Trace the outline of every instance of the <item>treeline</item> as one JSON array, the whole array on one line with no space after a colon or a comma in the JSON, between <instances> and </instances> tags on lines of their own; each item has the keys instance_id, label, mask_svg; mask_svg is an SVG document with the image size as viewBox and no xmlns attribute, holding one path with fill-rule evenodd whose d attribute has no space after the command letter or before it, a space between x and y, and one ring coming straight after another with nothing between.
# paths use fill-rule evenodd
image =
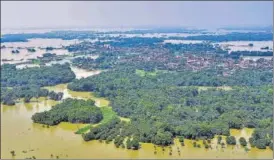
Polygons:
<instances>
[{"instance_id":1,"label":"treeline","mask_svg":"<svg viewBox=\"0 0 274 160\"><path fill-rule=\"evenodd\" d=\"M225 57L235 58L233 59L238 59L242 56L273 56L273 51L268 51L264 52L260 51L234 51L232 52Z\"/></svg>"},{"instance_id":2,"label":"treeline","mask_svg":"<svg viewBox=\"0 0 274 160\"><path fill-rule=\"evenodd\" d=\"M54 100L61 100L63 96L63 93L48 92L48 90L42 89L40 87L53 85L70 82L75 78L75 74L71 70L69 64L61 65L58 64L56 65L42 67L38 67L22 69L16 69L16 66L11 64L3 64L1 67L1 103L8 105L14 105L17 99L24 98L24 102L29 102L33 98L44 97L48 97Z\"/></svg>"},{"instance_id":3,"label":"treeline","mask_svg":"<svg viewBox=\"0 0 274 160\"><path fill-rule=\"evenodd\" d=\"M27 85L48 86L54 85L62 83L67 83L71 81L71 80L75 78L75 74L72 72L68 63L67 63L63 65L57 64L50 66L36 67L21 69L16 69L16 66L12 64L5 64L1 66L1 86L4 87L11 87Z\"/></svg>"},{"instance_id":4,"label":"treeline","mask_svg":"<svg viewBox=\"0 0 274 160\"><path fill-rule=\"evenodd\" d=\"M218 76L214 70L195 72L159 72L155 75L146 75L142 77L136 74L134 69L130 68L124 68L124 69L108 71L96 76L74 81L68 85L69 89L77 91L90 91L94 92L99 96L110 98L112 108L119 116L131 118L131 124L127 130L129 134L136 137L141 142L149 142L160 145L168 145L173 143L173 137L180 136L191 139L210 139L217 135L224 135L229 136L229 129L233 128L240 129L244 127L255 128L259 126L261 122L267 119L272 119L272 102L273 90L271 86L272 82L272 74L270 70L264 72L256 70L252 71L250 70L238 71L235 75L228 78ZM232 90L225 91L225 90L210 89L203 91L199 91L197 86L219 86L228 84L234 86ZM109 133L108 127L104 127L105 133ZM266 76L265 79L260 76Z\"/></svg>"},{"instance_id":5,"label":"treeline","mask_svg":"<svg viewBox=\"0 0 274 160\"><path fill-rule=\"evenodd\" d=\"M44 33L34 33L12 34L4 34L1 38L1 43L8 42L26 42L30 39L35 38L45 38L54 39L59 38L64 40L83 39L96 39L103 40L107 39L110 40L114 40L117 42L106 43L114 46L133 47L132 42L134 42L135 46L147 45L151 45L161 42L166 39L189 40L200 40L216 42L231 41L273 41L273 32L250 32L246 33L236 32L220 35L208 34L204 34L203 30L195 30L173 29L154 29L152 30L142 30L144 31L139 30L123 32L111 32L103 33L105 32L71 31L55 31ZM112 37L107 34L135 34L158 33L170 33L171 31L175 31L172 33L201 33L201 35L193 36L192 35L185 37L181 37L175 36L166 38L162 37L158 38L154 37L136 37L130 38ZM101 43L103 42L98 42Z\"/></svg>"},{"instance_id":6,"label":"treeline","mask_svg":"<svg viewBox=\"0 0 274 160\"><path fill-rule=\"evenodd\" d=\"M185 28L169 27L161 27L159 28L144 29L140 30L135 29L137 30L121 31L114 31L98 32L101 34L149 34L166 33L196 33L206 31L205 29L189 29Z\"/></svg>"},{"instance_id":7,"label":"treeline","mask_svg":"<svg viewBox=\"0 0 274 160\"><path fill-rule=\"evenodd\" d=\"M4 34L1 38L1 43L8 42L27 42L29 38L30 39L36 38L51 39L61 39L65 40L82 39L94 39L97 37L94 33L85 31L51 31L53 32L39 33L31 33L13 34Z\"/></svg>"},{"instance_id":8,"label":"treeline","mask_svg":"<svg viewBox=\"0 0 274 160\"><path fill-rule=\"evenodd\" d=\"M72 61L72 63L73 65L78 67L79 68L85 69L89 70L97 68L96 67L95 60L91 58L87 57L88 58L81 57L77 57L79 58L74 58Z\"/></svg>"},{"instance_id":9,"label":"treeline","mask_svg":"<svg viewBox=\"0 0 274 160\"><path fill-rule=\"evenodd\" d=\"M231 31L236 30L241 30L245 31L243 30L259 31L272 32L273 28L273 26L263 26L261 27L226 27L220 28L218 29L229 30L233 30Z\"/></svg>"},{"instance_id":10,"label":"treeline","mask_svg":"<svg viewBox=\"0 0 274 160\"><path fill-rule=\"evenodd\" d=\"M271 32L252 32L244 33L235 32L231 33L222 35L200 35L196 36L180 37L179 37L175 39L192 40L200 40L216 42L233 41L272 41L273 39L273 33ZM174 39L176 37L170 37L170 39Z\"/></svg>"},{"instance_id":11,"label":"treeline","mask_svg":"<svg viewBox=\"0 0 274 160\"><path fill-rule=\"evenodd\" d=\"M115 67L113 66L116 66L118 58L118 55L116 55L112 53L101 53L99 57L95 59L94 59L87 57L81 57L75 58L72 60L72 64L77 67L89 70L98 69L110 69Z\"/></svg>"},{"instance_id":12,"label":"treeline","mask_svg":"<svg viewBox=\"0 0 274 160\"><path fill-rule=\"evenodd\" d=\"M35 52L37 51L33 48L27 48L27 51L30 52Z\"/></svg>"},{"instance_id":13,"label":"treeline","mask_svg":"<svg viewBox=\"0 0 274 160\"><path fill-rule=\"evenodd\" d=\"M1 90L1 103L5 104L6 105L15 105L16 100L22 98L23 98L23 101L27 103L31 101L32 98L47 97L50 99L57 101L61 100L63 96L63 94L62 92L58 92L58 93L52 91L50 92L47 90L46 89L42 89L38 86L30 85L26 85L28 86L23 86L11 88L2 87Z\"/></svg>"},{"instance_id":14,"label":"treeline","mask_svg":"<svg viewBox=\"0 0 274 160\"><path fill-rule=\"evenodd\" d=\"M119 147L136 150L140 148L139 138L135 136L131 137L132 135L132 127L129 123L123 122L117 117L114 117L106 123L98 125L99 126L93 127L92 127L88 133L82 135L82 136L85 141L96 140L105 140L107 144L108 143L109 143L114 140L114 144L118 149ZM124 143L125 138L126 139L127 139L126 143Z\"/></svg>"},{"instance_id":15,"label":"treeline","mask_svg":"<svg viewBox=\"0 0 274 160\"><path fill-rule=\"evenodd\" d=\"M164 38L154 38L141 37L125 38L121 38L117 37L119 38L115 38L115 41L101 42L99 41L94 43L97 45L101 45L108 44L111 46L116 47L142 47L147 46L151 47L159 43L162 43L164 40Z\"/></svg>"},{"instance_id":16,"label":"treeline","mask_svg":"<svg viewBox=\"0 0 274 160\"><path fill-rule=\"evenodd\" d=\"M163 71L159 70L156 74L156 76L149 76L142 77L137 74L134 68L129 67L127 68L121 68L107 72L101 73L100 76L95 76L80 80L75 80L74 83L69 84L68 87L73 90L84 91L98 91L103 88L105 90L100 92L100 96L108 96L108 93L116 90L121 88L126 90L139 88L137 86L149 87L166 86L216 86L224 86L222 85L231 86L252 86L269 85L272 83L272 79L273 75L271 71L260 69L262 70L237 70L232 76L226 77L221 76L216 70L212 69L204 70L196 72L189 71L173 72ZM147 69L147 71L153 72L156 70L151 70Z\"/></svg>"},{"instance_id":17,"label":"treeline","mask_svg":"<svg viewBox=\"0 0 274 160\"><path fill-rule=\"evenodd\" d=\"M268 146L273 150L273 119L269 118L261 121L259 123L256 127L253 133L251 138L249 138L249 143L250 143L252 147L256 147L260 149L266 149L267 145Z\"/></svg>"},{"instance_id":18,"label":"treeline","mask_svg":"<svg viewBox=\"0 0 274 160\"><path fill-rule=\"evenodd\" d=\"M100 108L99 108L94 105L96 103L92 100L86 100L88 101L82 100L72 99L68 98L70 99L65 99L62 103L55 105L51 110L42 112L41 113L37 113L32 116L32 120L36 123L39 123L49 125L56 125L62 122L79 123L96 123L100 122L103 118L102 112L101 112Z\"/></svg>"},{"instance_id":19,"label":"treeline","mask_svg":"<svg viewBox=\"0 0 274 160\"><path fill-rule=\"evenodd\" d=\"M224 50L223 50L219 47L212 45L211 43L203 42L204 43L190 44L179 44L165 43L163 47L168 49L172 52L171 53L177 52L182 53L190 53L194 55L204 55L206 53L223 54L227 54L228 52Z\"/></svg>"},{"instance_id":20,"label":"treeline","mask_svg":"<svg viewBox=\"0 0 274 160\"><path fill-rule=\"evenodd\" d=\"M45 64L48 63L52 61L59 61L63 60L65 56L63 55L57 55L54 53L45 53L41 56L43 57L37 57L37 59L32 59L33 62L31 63L39 63L40 65L41 66L47 65Z\"/></svg>"}]
</instances>

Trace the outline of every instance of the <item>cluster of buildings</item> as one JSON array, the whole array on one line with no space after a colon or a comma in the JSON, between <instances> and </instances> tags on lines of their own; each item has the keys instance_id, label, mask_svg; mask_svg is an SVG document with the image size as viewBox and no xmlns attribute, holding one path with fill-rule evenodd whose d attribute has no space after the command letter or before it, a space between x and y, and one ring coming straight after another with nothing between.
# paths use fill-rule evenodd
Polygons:
<instances>
[{"instance_id":1,"label":"cluster of buildings","mask_svg":"<svg viewBox=\"0 0 274 160\"><path fill-rule=\"evenodd\" d=\"M85 50L96 50L96 52L110 52L119 54L119 62L151 62L157 64L158 68L160 66L164 68L174 70L189 69L195 71L202 70L208 68L215 67L219 68L222 72L223 76L227 76L231 75L234 71L238 69L260 68L273 69L273 58L260 57L248 59L249 58L242 57L239 59L234 59L223 56L218 56L213 53L206 53L202 54L188 53L179 54L175 55L168 50L168 49L161 46L155 47L144 46L142 47L113 47L107 44L101 45L96 45L92 44L84 44ZM124 54L128 56L120 56Z\"/></svg>"}]
</instances>

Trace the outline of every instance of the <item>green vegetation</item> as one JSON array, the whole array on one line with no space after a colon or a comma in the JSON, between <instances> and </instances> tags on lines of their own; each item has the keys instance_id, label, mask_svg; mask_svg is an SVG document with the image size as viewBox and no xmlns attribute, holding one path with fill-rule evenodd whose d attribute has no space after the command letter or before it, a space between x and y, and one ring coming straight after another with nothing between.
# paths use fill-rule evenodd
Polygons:
<instances>
[{"instance_id":1,"label":"green vegetation","mask_svg":"<svg viewBox=\"0 0 274 160\"><path fill-rule=\"evenodd\" d=\"M179 136L178 138L180 143L181 143L182 146L184 146L184 137L183 136Z\"/></svg>"},{"instance_id":2,"label":"green vegetation","mask_svg":"<svg viewBox=\"0 0 274 160\"><path fill-rule=\"evenodd\" d=\"M264 149L268 146L273 147L273 139L272 141L273 133L273 128L272 121L271 119L267 119L265 120L261 120L259 123L259 125L254 131L251 138L249 139L250 145L254 147L255 146L260 149Z\"/></svg>"},{"instance_id":3,"label":"green vegetation","mask_svg":"<svg viewBox=\"0 0 274 160\"><path fill-rule=\"evenodd\" d=\"M136 72L136 74L142 77L147 76L156 76L157 72L158 71L150 72L145 72L147 71L137 69Z\"/></svg>"},{"instance_id":4,"label":"green vegetation","mask_svg":"<svg viewBox=\"0 0 274 160\"><path fill-rule=\"evenodd\" d=\"M229 136L229 128L240 129L244 127L258 127L260 120L272 117L271 107L272 105L272 86L262 85L271 83L266 81L262 83L262 79L253 75L262 74L257 71L245 70L237 72L238 77L228 77L230 78L221 77L224 84L234 83L233 90L223 90L212 88L205 90L198 90L198 86L206 82L212 87L216 81L211 75L214 71L204 71L193 73L183 72L171 73L173 72L158 73L154 76L138 76L135 69L127 68L128 69L119 68L119 69L108 71L96 76L74 81L68 85L69 89L77 91L91 91L100 96L109 98L113 109L119 116L131 118L131 123L127 124L137 129L132 129L128 130L130 136L135 136L142 142L151 142L158 145L167 145L172 144L174 136L181 136L191 139L200 139L202 138L209 139L213 138L215 134ZM228 144L235 144L233 138L229 137ZM210 76L206 78L199 78L202 76ZM253 87L244 87L241 85L248 86L255 86ZM267 74L261 75L266 76ZM245 78L240 78L246 76Z\"/></svg>"},{"instance_id":5,"label":"green vegetation","mask_svg":"<svg viewBox=\"0 0 274 160\"><path fill-rule=\"evenodd\" d=\"M127 148L135 150L138 150L140 148L140 144L138 139L135 137L134 136L132 140L129 140L128 138L127 147Z\"/></svg>"},{"instance_id":6,"label":"green vegetation","mask_svg":"<svg viewBox=\"0 0 274 160\"><path fill-rule=\"evenodd\" d=\"M73 65L78 67L81 68L89 70L96 69L108 69L113 68L113 67L118 59L117 55L112 54L108 53L103 53L103 54L98 57L99 58L94 59L87 57L89 58L85 58L81 57L73 59L72 62Z\"/></svg>"},{"instance_id":7,"label":"green vegetation","mask_svg":"<svg viewBox=\"0 0 274 160\"><path fill-rule=\"evenodd\" d=\"M19 98L23 98L24 102L26 103L30 102L31 99L34 98L38 99L40 97L47 97L50 99L58 101L62 99L63 95L63 93L59 92L60 93L50 92L46 89L42 89L38 86L32 85L25 85L27 86L12 87L14 88L2 87L1 90L1 100L3 104L8 105L13 105L15 104L15 100Z\"/></svg>"},{"instance_id":8,"label":"green vegetation","mask_svg":"<svg viewBox=\"0 0 274 160\"><path fill-rule=\"evenodd\" d=\"M273 33L271 32L257 32L253 33L251 32L245 33L241 33L233 32L235 33L231 33L223 35L202 35L194 36L182 37L182 39L193 40L198 40L213 41L217 42L230 41L262 41L273 40Z\"/></svg>"},{"instance_id":9,"label":"green vegetation","mask_svg":"<svg viewBox=\"0 0 274 160\"><path fill-rule=\"evenodd\" d=\"M4 87L13 87L26 85L30 84L32 85L45 86L49 86L58 84L63 83L67 83L74 79L75 77L74 73L71 70L69 64L59 65L61 64L56 64L51 66L37 67L22 69L16 69L16 66L11 64L4 64L1 68L1 86Z\"/></svg>"},{"instance_id":10,"label":"green vegetation","mask_svg":"<svg viewBox=\"0 0 274 160\"><path fill-rule=\"evenodd\" d=\"M238 59L242 56L273 56L273 51L263 51L265 52L261 51L235 51L231 52L228 56L229 57Z\"/></svg>"},{"instance_id":11,"label":"green vegetation","mask_svg":"<svg viewBox=\"0 0 274 160\"><path fill-rule=\"evenodd\" d=\"M5 64L1 66L1 103L8 105L14 105L16 100L19 98L24 98L25 102L29 102L32 97L38 98L39 97L44 97L49 96L50 99L58 100L62 100L63 93L48 92L47 90L40 88L44 86L49 86L58 84L70 82L75 78L75 74L71 70L69 64L61 65L58 64L50 66L21 69L16 69L16 66L11 64Z\"/></svg>"},{"instance_id":12,"label":"green vegetation","mask_svg":"<svg viewBox=\"0 0 274 160\"><path fill-rule=\"evenodd\" d=\"M101 107L100 109L103 115L103 120L101 121L100 122L98 125L107 123L108 122L112 120L112 119L117 117L117 114L113 111L111 107ZM74 133L78 134L82 134L85 133L90 129L91 129L93 125L88 125L79 129Z\"/></svg>"},{"instance_id":13,"label":"green vegetation","mask_svg":"<svg viewBox=\"0 0 274 160\"><path fill-rule=\"evenodd\" d=\"M220 136L218 136L217 139L217 143L220 144L221 144L222 137Z\"/></svg>"},{"instance_id":14,"label":"green vegetation","mask_svg":"<svg viewBox=\"0 0 274 160\"><path fill-rule=\"evenodd\" d=\"M93 125L89 124L83 127L78 129L75 133L76 134L84 134L85 133L93 127L91 126Z\"/></svg>"},{"instance_id":15,"label":"green vegetation","mask_svg":"<svg viewBox=\"0 0 274 160\"><path fill-rule=\"evenodd\" d=\"M137 137L133 137L131 141L129 129L129 127L131 127L128 123L124 122L122 122L119 118L115 117L109 121L101 124L97 126L91 128L89 133L83 134L82 133L83 138L85 141L96 140L105 140L107 144L108 143L113 140L116 147L122 147L126 144L124 144L124 139L127 137L126 145L127 149L132 149L136 150L140 148L139 140Z\"/></svg>"},{"instance_id":16,"label":"green vegetation","mask_svg":"<svg viewBox=\"0 0 274 160\"><path fill-rule=\"evenodd\" d=\"M226 138L226 143L230 145L236 145L236 140L234 136L229 136L227 137Z\"/></svg>"},{"instance_id":17,"label":"green vegetation","mask_svg":"<svg viewBox=\"0 0 274 160\"><path fill-rule=\"evenodd\" d=\"M14 150L10 151L10 152L13 158L15 155L16 155Z\"/></svg>"},{"instance_id":18,"label":"green vegetation","mask_svg":"<svg viewBox=\"0 0 274 160\"><path fill-rule=\"evenodd\" d=\"M31 68L18 70L14 65L2 65L1 70L1 81L3 97L1 101L5 104L14 105L16 98L23 98L27 103L32 97L47 96L57 100L62 98L61 93L47 93L39 87L69 82L68 89L75 91L85 91L94 92L96 96L104 97L110 100L112 108L108 107L96 108L93 101L74 100L69 99L47 111L33 115L32 120L36 122L51 125L55 125L61 122L88 123L85 127L79 129L76 133L82 134L84 141L97 140L108 142L114 141L115 146L130 149L140 149L140 142L145 142L163 146L172 145L174 138L178 137L181 145L184 145L184 139L201 140L211 139L218 134L218 143L224 148L225 144L221 136L227 136L225 140L228 145L236 145L236 138L230 135L229 129L256 128L249 141L251 146L263 149L273 144L273 127L272 120L273 92L272 81L273 77L271 61L261 59L255 64L249 61L242 61L239 55L262 56L271 56L274 52L252 52L242 51L229 53L218 46L211 43L232 40L272 40L273 33L234 33L223 35L205 35L182 37L156 38L133 37L135 38L109 37L98 38L100 34L80 34L78 39L96 37L101 40L107 39L111 41L99 41L95 43L84 42L66 47L69 51L78 52L82 54L99 54L99 58L76 58L72 60L72 65L89 70L98 69L107 70L98 75L76 80L68 64L62 65L54 65L50 67ZM3 37L8 41L21 40L33 37L44 37L69 39L77 37L75 33L61 33L57 35L53 32L44 34L34 34L8 35ZM210 41L197 44L179 44L163 43L166 39L201 40ZM42 63L60 58L53 54L47 53L38 59ZM247 141L241 137L239 143L243 146L247 147ZM118 116L130 118L130 122L123 122ZM205 148L211 148L206 141L203 141ZM200 144L193 142L193 146L200 148ZM48 51L55 48L47 48Z\"/></svg>"},{"instance_id":19,"label":"green vegetation","mask_svg":"<svg viewBox=\"0 0 274 160\"><path fill-rule=\"evenodd\" d=\"M11 53L13 54L17 54L21 52L18 50L12 50Z\"/></svg>"},{"instance_id":20,"label":"green vegetation","mask_svg":"<svg viewBox=\"0 0 274 160\"><path fill-rule=\"evenodd\" d=\"M32 120L36 123L38 123L50 125L56 125L60 123L61 122L82 123L97 123L99 122L104 118L100 109L94 105L94 101L90 100L84 101L85 100L80 100L72 99L68 98L70 99L65 99L62 103L58 104L55 106L49 111L45 111L40 113L37 113L32 116Z\"/></svg>"},{"instance_id":21,"label":"green vegetation","mask_svg":"<svg viewBox=\"0 0 274 160\"><path fill-rule=\"evenodd\" d=\"M247 144L247 142L245 138L244 137L240 137L239 141L241 145L242 146L246 146Z\"/></svg>"},{"instance_id":22,"label":"green vegetation","mask_svg":"<svg viewBox=\"0 0 274 160\"><path fill-rule=\"evenodd\" d=\"M33 48L27 48L27 51L30 52L35 52L37 51Z\"/></svg>"},{"instance_id":23,"label":"green vegetation","mask_svg":"<svg viewBox=\"0 0 274 160\"><path fill-rule=\"evenodd\" d=\"M40 60L36 59L33 59L32 62L32 64L38 64L39 65L41 63Z\"/></svg>"},{"instance_id":24,"label":"green vegetation","mask_svg":"<svg viewBox=\"0 0 274 160\"><path fill-rule=\"evenodd\" d=\"M100 111L101 109L103 116L103 120L99 123L103 124L108 122L112 120L112 119L117 117L117 114L113 111L111 107L100 107Z\"/></svg>"}]
</instances>

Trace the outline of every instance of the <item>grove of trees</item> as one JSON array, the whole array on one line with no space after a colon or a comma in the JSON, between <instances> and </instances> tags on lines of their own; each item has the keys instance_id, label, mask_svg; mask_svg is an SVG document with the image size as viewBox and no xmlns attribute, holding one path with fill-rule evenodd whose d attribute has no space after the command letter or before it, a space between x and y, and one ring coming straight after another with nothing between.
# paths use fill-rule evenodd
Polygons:
<instances>
[{"instance_id":1,"label":"grove of trees","mask_svg":"<svg viewBox=\"0 0 274 160\"><path fill-rule=\"evenodd\" d=\"M46 86L50 86L58 84L65 83L69 82L75 79L75 74L71 70L69 64L60 65L58 64L50 66L38 67L22 69L16 69L16 66L12 64L3 64L1 67L1 103L8 105L14 105L16 100L23 97L25 102L29 102L31 98L46 97L48 96L51 99L58 100L62 100L63 93L48 92L47 90L40 88Z\"/></svg>"},{"instance_id":2,"label":"grove of trees","mask_svg":"<svg viewBox=\"0 0 274 160\"><path fill-rule=\"evenodd\" d=\"M73 99L67 98L69 99L65 99L62 103L53 106L51 110L42 112L40 113L35 113L32 117L33 122L38 123L49 125L56 125L60 123L61 122L82 123L97 123L99 122L104 118L100 109L93 104L96 103L92 100L86 100L88 101L82 100Z\"/></svg>"}]
</instances>

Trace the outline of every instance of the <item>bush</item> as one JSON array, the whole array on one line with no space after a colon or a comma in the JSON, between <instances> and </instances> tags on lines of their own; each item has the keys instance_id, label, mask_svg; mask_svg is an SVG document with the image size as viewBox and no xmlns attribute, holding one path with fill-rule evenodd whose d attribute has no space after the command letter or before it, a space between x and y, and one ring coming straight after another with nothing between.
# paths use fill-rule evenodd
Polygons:
<instances>
[{"instance_id":1,"label":"bush","mask_svg":"<svg viewBox=\"0 0 274 160\"><path fill-rule=\"evenodd\" d=\"M266 139L259 139L257 140L256 141L255 146L259 149L266 149L267 143Z\"/></svg>"},{"instance_id":2,"label":"bush","mask_svg":"<svg viewBox=\"0 0 274 160\"><path fill-rule=\"evenodd\" d=\"M255 147L255 141L253 137L251 137L249 138L249 142L251 146L251 147Z\"/></svg>"},{"instance_id":3,"label":"bush","mask_svg":"<svg viewBox=\"0 0 274 160\"><path fill-rule=\"evenodd\" d=\"M240 137L239 141L242 146L246 146L247 144L247 142L245 138L244 137Z\"/></svg>"},{"instance_id":4,"label":"bush","mask_svg":"<svg viewBox=\"0 0 274 160\"><path fill-rule=\"evenodd\" d=\"M227 137L226 138L226 143L230 145L236 145L236 140L234 136L229 136Z\"/></svg>"},{"instance_id":5,"label":"bush","mask_svg":"<svg viewBox=\"0 0 274 160\"><path fill-rule=\"evenodd\" d=\"M218 144L221 144L222 137L220 136L217 137Z\"/></svg>"}]
</instances>

